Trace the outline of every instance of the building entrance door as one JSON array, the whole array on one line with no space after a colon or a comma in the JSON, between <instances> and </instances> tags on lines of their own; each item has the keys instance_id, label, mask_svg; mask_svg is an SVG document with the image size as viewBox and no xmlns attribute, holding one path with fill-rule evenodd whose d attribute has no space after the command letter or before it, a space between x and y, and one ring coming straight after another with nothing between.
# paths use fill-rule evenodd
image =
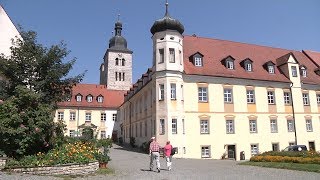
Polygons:
<instances>
[{"instance_id":1,"label":"building entrance door","mask_svg":"<svg viewBox=\"0 0 320 180\"><path fill-rule=\"evenodd\" d=\"M228 145L228 159L235 159L236 161L236 154L235 151L236 153L236 149L235 145Z\"/></svg>"},{"instance_id":2,"label":"building entrance door","mask_svg":"<svg viewBox=\"0 0 320 180\"><path fill-rule=\"evenodd\" d=\"M313 142L309 142L309 150L312 151L310 150L315 151L316 151L315 147L315 143L312 141Z\"/></svg>"}]
</instances>

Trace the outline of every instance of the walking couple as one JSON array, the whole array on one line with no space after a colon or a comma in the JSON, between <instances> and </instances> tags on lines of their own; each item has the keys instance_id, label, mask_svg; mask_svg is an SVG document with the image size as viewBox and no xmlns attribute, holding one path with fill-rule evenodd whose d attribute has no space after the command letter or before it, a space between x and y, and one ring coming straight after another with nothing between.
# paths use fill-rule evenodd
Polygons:
<instances>
[{"instance_id":1,"label":"walking couple","mask_svg":"<svg viewBox=\"0 0 320 180\"><path fill-rule=\"evenodd\" d=\"M160 154L160 147L158 143L155 138L156 137L152 137L151 140L152 141L150 144L149 150L150 160L150 171L154 170L153 169L153 162L156 161L156 164L158 173L160 173L160 160L159 162ZM166 162L167 168L170 172L172 165L172 157L171 153L172 149L172 144L171 146L170 141L167 141L167 142L164 148L164 155L166 159Z\"/></svg>"}]
</instances>

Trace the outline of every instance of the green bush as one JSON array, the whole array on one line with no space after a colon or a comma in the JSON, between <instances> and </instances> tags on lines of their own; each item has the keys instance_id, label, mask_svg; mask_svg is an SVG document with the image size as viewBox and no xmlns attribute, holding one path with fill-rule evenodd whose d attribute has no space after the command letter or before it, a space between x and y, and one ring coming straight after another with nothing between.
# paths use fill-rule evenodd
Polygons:
<instances>
[{"instance_id":1,"label":"green bush","mask_svg":"<svg viewBox=\"0 0 320 180\"><path fill-rule=\"evenodd\" d=\"M134 137L130 137L130 143L131 147L135 148L136 146L135 142L136 144L136 142Z\"/></svg>"},{"instance_id":2,"label":"green bush","mask_svg":"<svg viewBox=\"0 0 320 180\"><path fill-rule=\"evenodd\" d=\"M82 142L79 141L72 144L70 143L62 145L61 147L50 150L49 152L45 154L40 152L35 155L27 156L26 156L22 158L18 161L14 159L10 159L6 165L6 168L21 167L28 167L47 166L58 165L70 163L86 164L88 163L96 160L94 156L94 155L98 153L98 149L96 148L95 144L87 142L86 143Z\"/></svg>"},{"instance_id":3,"label":"green bush","mask_svg":"<svg viewBox=\"0 0 320 180\"><path fill-rule=\"evenodd\" d=\"M149 154L149 148L151 141L149 141L142 143L142 145L140 147L143 152L147 154Z\"/></svg>"},{"instance_id":4,"label":"green bush","mask_svg":"<svg viewBox=\"0 0 320 180\"><path fill-rule=\"evenodd\" d=\"M267 151L269 152L265 152L259 155L264 156L279 156L296 157L320 157L320 153L318 153L314 151Z\"/></svg>"}]
</instances>

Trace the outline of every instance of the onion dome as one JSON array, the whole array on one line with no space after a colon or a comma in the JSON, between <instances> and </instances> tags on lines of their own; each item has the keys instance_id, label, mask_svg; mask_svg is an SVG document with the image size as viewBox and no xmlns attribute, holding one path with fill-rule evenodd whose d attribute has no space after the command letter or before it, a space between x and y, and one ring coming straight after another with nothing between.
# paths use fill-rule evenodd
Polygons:
<instances>
[{"instance_id":1,"label":"onion dome","mask_svg":"<svg viewBox=\"0 0 320 180\"><path fill-rule=\"evenodd\" d=\"M168 11L168 3L166 3L166 11L165 15L162 19L156 20L150 30L150 31L153 35L157 32L159 32L167 30L175 30L179 32L181 35L184 31L184 26L176 19L170 17Z\"/></svg>"},{"instance_id":2,"label":"onion dome","mask_svg":"<svg viewBox=\"0 0 320 180\"><path fill-rule=\"evenodd\" d=\"M115 48L122 49L122 48L126 49L127 47L127 42L125 38L121 36L122 24L120 21L117 21L115 24L115 36L110 39L109 42L109 48Z\"/></svg>"}]
</instances>

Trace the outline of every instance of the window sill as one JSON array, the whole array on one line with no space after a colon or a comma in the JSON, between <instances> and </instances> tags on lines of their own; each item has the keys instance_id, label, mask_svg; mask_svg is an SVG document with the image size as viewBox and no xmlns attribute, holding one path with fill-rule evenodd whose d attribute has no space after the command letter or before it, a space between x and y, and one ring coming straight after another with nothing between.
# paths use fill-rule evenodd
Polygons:
<instances>
[{"instance_id":1,"label":"window sill","mask_svg":"<svg viewBox=\"0 0 320 180\"><path fill-rule=\"evenodd\" d=\"M198 103L208 103L208 101L198 101Z\"/></svg>"},{"instance_id":2,"label":"window sill","mask_svg":"<svg viewBox=\"0 0 320 180\"><path fill-rule=\"evenodd\" d=\"M208 133L200 133L200 135L210 135L209 131Z\"/></svg>"}]
</instances>

